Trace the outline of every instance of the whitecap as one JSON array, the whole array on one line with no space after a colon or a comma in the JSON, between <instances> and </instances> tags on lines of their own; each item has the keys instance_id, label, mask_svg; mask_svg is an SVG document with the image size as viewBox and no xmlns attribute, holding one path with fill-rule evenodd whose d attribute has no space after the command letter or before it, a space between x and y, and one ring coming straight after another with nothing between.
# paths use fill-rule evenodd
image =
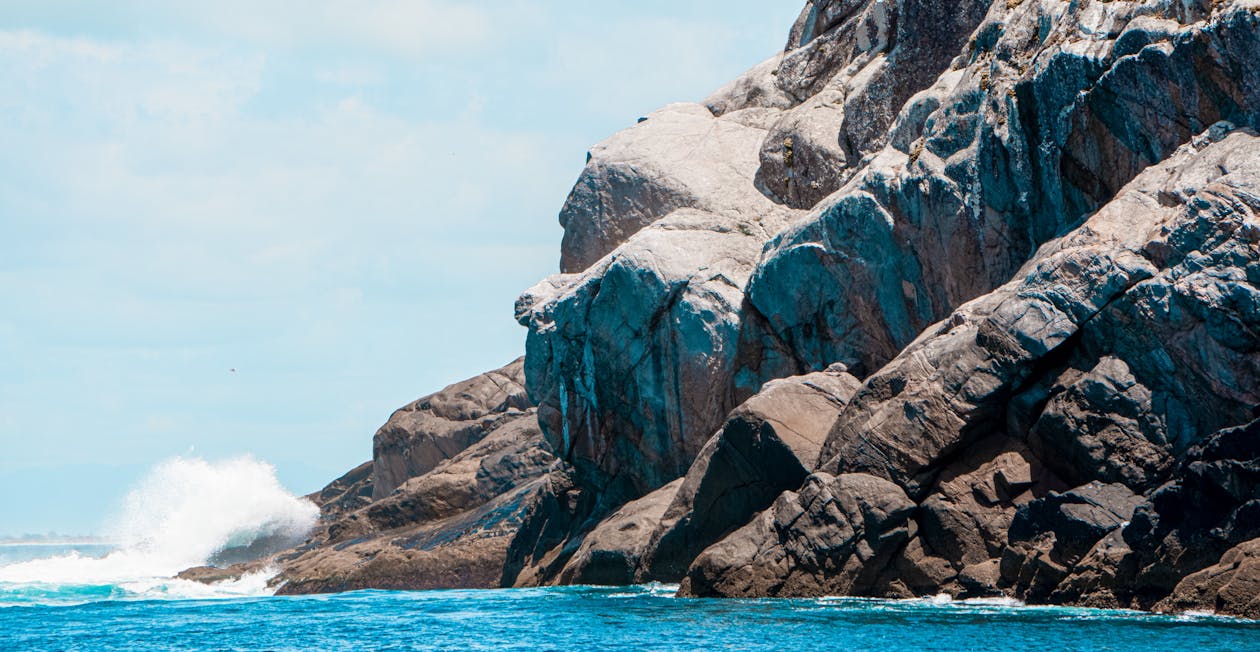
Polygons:
<instances>
[{"instance_id":1,"label":"whitecap","mask_svg":"<svg viewBox=\"0 0 1260 652\"><path fill-rule=\"evenodd\" d=\"M276 478L274 466L247 456L218 462L176 457L156 465L126 498L122 509L109 528L109 537L119 547L103 556L87 556L77 551L0 566L0 587L9 595L20 594L23 586L31 586L37 595L50 596L48 587L64 586L67 599L84 594L81 588L115 586L127 598L182 598L268 594L267 583L276 572L249 574L237 580L210 585L173 579L177 573L191 567L205 565L228 551L248 550L259 556L302 542L318 519L318 507L284 489Z\"/></svg>"}]
</instances>

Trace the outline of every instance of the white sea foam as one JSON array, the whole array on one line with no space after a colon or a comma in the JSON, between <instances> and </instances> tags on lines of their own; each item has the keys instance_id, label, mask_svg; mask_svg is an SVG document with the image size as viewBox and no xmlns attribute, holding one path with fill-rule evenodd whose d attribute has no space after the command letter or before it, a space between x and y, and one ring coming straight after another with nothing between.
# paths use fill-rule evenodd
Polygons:
<instances>
[{"instance_id":1,"label":"white sea foam","mask_svg":"<svg viewBox=\"0 0 1260 652\"><path fill-rule=\"evenodd\" d=\"M212 586L170 579L183 569L205 564L224 550L267 544L273 547L298 543L307 535L318 517L318 509L307 500L292 495L279 484L273 466L246 456L219 462L177 457L158 464L128 496L108 535L119 547L101 557L86 556L76 552L0 566L0 583L81 586L117 585L125 594L149 597L210 597L215 594L241 595L266 593L267 573L256 574Z\"/></svg>"}]
</instances>

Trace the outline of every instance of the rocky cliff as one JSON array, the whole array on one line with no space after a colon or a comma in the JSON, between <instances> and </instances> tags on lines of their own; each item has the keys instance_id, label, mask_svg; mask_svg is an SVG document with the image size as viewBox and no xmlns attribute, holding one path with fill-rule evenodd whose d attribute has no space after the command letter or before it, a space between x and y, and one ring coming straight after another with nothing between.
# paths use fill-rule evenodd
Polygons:
<instances>
[{"instance_id":1,"label":"rocky cliff","mask_svg":"<svg viewBox=\"0 0 1260 652\"><path fill-rule=\"evenodd\" d=\"M306 547L278 556L285 590L680 581L682 594L703 596L1008 595L1032 602L1213 610L1260 618L1260 427L1260 134L1260 3L1255 0L810 0L790 33L786 48L699 103L669 105L594 148L562 212L561 272L525 291L514 310L527 331L526 359L403 407L377 434L373 460L319 493L325 523Z\"/></svg>"}]
</instances>

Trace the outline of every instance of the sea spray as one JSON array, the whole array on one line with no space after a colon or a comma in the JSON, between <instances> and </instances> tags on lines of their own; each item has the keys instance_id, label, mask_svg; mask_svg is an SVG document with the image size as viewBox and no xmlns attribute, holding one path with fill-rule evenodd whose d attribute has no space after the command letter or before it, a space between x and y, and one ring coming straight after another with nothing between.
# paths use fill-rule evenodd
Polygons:
<instances>
[{"instance_id":1,"label":"sea spray","mask_svg":"<svg viewBox=\"0 0 1260 652\"><path fill-rule=\"evenodd\" d=\"M279 545L300 543L318 519L318 509L307 500L295 497L281 486L271 465L248 456L214 463L199 459L174 458L161 463L126 497L122 517L110 530L111 538L119 541L124 549L143 550L155 559L179 566L175 571L210 561L215 554L231 548L245 548L264 540L278 541Z\"/></svg>"},{"instance_id":2,"label":"sea spray","mask_svg":"<svg viewBox=\"0 0 1260 652\"><path fill-rule=\"evenodd\" d=\"M279 484L273 466L248 456L217 462L178 457L157 464L126 498L119 514L106 529L110 539L117 542L118 548L102 557L85 556L76 552L0 566L0 585L35 584L45 587L118 585L128 593L147 595L169 592L174 584L167 580L186 568L206 564L233 551L250 550L258 553L301 542L318 519L318 509L307 500L294 496ZM257 579L232 588L232 592L263 587Z\"/></svg>"}]
</instances>

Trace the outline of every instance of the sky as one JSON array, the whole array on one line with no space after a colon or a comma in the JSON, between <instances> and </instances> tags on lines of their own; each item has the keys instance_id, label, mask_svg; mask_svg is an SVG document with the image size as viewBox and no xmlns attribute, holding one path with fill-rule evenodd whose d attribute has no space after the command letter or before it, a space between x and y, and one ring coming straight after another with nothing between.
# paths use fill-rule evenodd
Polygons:
<instances>
[{"instance_id":1,"label":"sky","mask_svg":"<svg viewBox=\"0 0 1260 652\"><path fill-rule=\"evenodd\" d=\"M248 454L276 465L280 480L295 493L312 492L371 455L371 436L395 408L445 385L504 364L524 352L525 331L511 317L518 293L558 267L560 232L556 217L591 145L669 101L696 101L781 48L802 0L639 0L635 2L394 0L342 2L227 0L216 3L0 1L0 497L0 534L98 532L127 489L153 464L176 455L221 459Z\"/></svg>"}]
</instances>

